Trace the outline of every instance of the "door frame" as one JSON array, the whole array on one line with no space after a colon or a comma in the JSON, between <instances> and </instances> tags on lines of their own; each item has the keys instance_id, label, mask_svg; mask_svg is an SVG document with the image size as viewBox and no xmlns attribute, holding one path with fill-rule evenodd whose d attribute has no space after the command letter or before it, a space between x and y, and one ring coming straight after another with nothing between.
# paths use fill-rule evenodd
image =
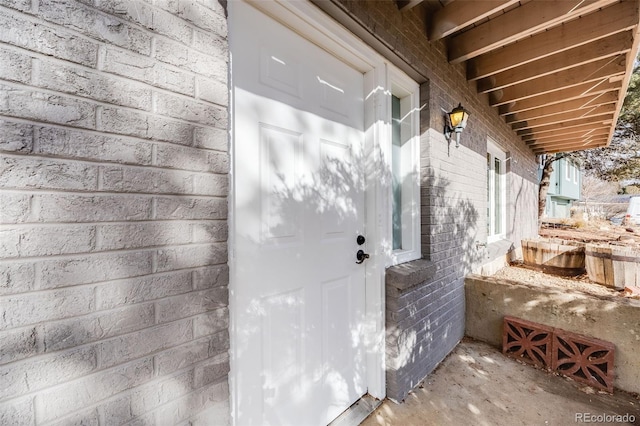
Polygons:
<instances>
[{"instance_id":1,"label":"door frame","mask_svg":"<svg viewBox=\"0 0 640 426\"><path fill-rule=\"evenodd\" d=\"M383 57L309 1L289 0L235 0L228 3L229 14L233 13L235 1L244 1L340 59L364 75L365 88L365 151L366 155L365 222L367 248L372 255L366 263L365 278L366 293L365 300L366 311L364 325L366 356L366 381L367 393L376 398L382 399L386 396L385 359L385 269L389 261L385 243L389 229L388 220L389 190L376 173L387 170L384 140L390 140L389 112L386 103L386 89L390 87L387 62ZM229 47L230 51L229 94L230 139L229 150L230 157L229 208L228 220L229 224L228 250L229 254L229 308L230 362L229 387L232 423L236 424L237 416L236 343L236 323L237 303L235 298L237 261L234 238L236 234L235 207L236 172L235 163L236 156L234 139L233 56L234 33L243 29L234 27L228 19Z\"/></svg>"}]
</instances>

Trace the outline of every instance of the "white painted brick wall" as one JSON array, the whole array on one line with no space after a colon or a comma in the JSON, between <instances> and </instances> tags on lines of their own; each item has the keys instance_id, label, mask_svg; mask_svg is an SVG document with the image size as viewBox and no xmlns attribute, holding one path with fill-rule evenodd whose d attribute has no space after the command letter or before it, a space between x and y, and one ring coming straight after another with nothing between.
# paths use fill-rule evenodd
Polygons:
<instances>
[{"instance_id":1,"label":"white painted brick wall","mask_svg":"<svg viewBox=\"0 0 640 426\"><path fill-rule=\"evenodd\" d=\"M229 418L227 375L229 370L227 234L228 150L227 26L224 9L216 0L0 0L0 425L138 424L225 424Z\"/></svg>"}]
</instances>

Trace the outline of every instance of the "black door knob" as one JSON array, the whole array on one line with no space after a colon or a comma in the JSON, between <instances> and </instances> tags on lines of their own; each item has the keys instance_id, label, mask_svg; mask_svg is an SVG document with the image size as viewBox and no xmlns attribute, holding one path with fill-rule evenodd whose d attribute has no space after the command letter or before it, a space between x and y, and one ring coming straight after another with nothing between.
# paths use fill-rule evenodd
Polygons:
<instances>
[{"instance_id":1,"label":"black door knob","mask_svg":"<svg viewBox=\"0 0 640 426\"><path fill-rule=\"evenodd\" d=\"M360 235L358 235L356 241L358 245L363 245L365 242L366 241L364 236Z\"/></svg>"},{"instance_id":2,"label":"black door knob","mask_svg":"<svg viewBox=\"0 0 640 426\"><path fill-rule=\"evenodd\" d=\"M358 250L356 254L357 262L355 263L360 264L364 262L364 261L370 257L370 255L366 253L362 250Z\"/></svg>"}]
</instances>

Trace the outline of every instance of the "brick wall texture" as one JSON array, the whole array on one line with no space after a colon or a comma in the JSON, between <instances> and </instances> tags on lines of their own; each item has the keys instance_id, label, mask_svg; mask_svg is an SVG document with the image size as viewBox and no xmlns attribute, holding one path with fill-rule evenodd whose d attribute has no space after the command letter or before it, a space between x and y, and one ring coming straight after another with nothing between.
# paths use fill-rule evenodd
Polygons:
<instances>
[{"instance_id":1,"label":"brick wall texture","mask_svg":"<svg viewBox=\"0 0 640 426\"><path fill-rule=\"evenodd\" d=\"M464 64L452 65L446 59L446 46L441 42L429 42L426 37L427 17L420 7L400 12L394 0L365 1L331 0L361 26L411 66L423 78L421 82L421 216L423 257L435 263L438 271L429 281L402 291L388 285L386 292L386 310L387 396L397 401L403 400L411 389L420 383L455 346L464 334L465 301L463 276L506 253L506 249L519 247L521 239L537 235L537 188L535 156L488 104L486 96L477 94L475 84L466 81ZM502 250L476 246L487 241L487 141L490 137L507 152L507 191L506 202L507 244L501 243ZM471 112L468 124L462 136L460 149L446 143L443 133L445 113L459 104Z\"/></svg>"},{"instance_id":2,"label":"brick wall texture","mask_svg":"<svg viewBox=\"0 0 640 426\"><path fill-rule=\"evenodd\" d=\"M229 369L227 234L228 150L227 27L224 7L213 0L0 0L0 425L226 424L229 412L227 376Z\"/></svg>"}]
</instances>

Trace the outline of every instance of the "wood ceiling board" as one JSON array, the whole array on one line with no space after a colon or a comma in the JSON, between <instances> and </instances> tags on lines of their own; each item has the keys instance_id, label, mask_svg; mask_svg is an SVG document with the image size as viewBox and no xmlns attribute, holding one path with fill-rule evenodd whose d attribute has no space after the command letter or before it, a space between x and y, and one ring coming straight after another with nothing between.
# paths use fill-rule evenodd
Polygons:
<instances>
[{"instance_id":1,"label":"wood ceiling board","mask_svg":"<svg viewBox=\"0 0 640 426\"><path fill-rule=\"evenodd\" d=\"M567 152L582 151L588 149L592 149L606 146L607 144L606 138L603 140L587 144L582 144L570 145L562 147L541 148L539 149L533 150L534 154L543 154L545 153L550 154L554 153Z\"/></svg>"},{"instance_id":2,"label":"wood ceiling board","mask_svg":"<svg viewBox=\"0 0 640 426\"><path fill-rule=\"evenodd\" d=\"M523 121L518 123L512 124L512 129L518 131L526 129L530 132L534 132L538 128L550 125L565 123L570 123L579 120L607 115L611 115L612 116L617 106L613 103L608 105L595 106L566 112L545 117Z\"/></svg>"},{"instance_id":3,"label":"wood ceiling board","mask_svg":"<svg viewBox=\"0 0 640 426\"><path fill-rule=\"evenodd\" d=\"M624 31L587 44L534 61L530 63L509 69L478 81L478 92L484 93L510 86L583 65L627 52L631 49L633 41L633 33L629 31Z\"/></svg>"},{"instance_id":4,"label":"wood ceiling board","mask_svg":"<svg viewBox=\"0 0 640 426\"><path fill-rule=\"evenodd\" d=\"M608 77L600 81L594 82L588 82L575 86L546 94L542 94L537 96L502 105L498 108L499 115L504 115L522 112L557 104L563 102L574 99L582 98L589 95L620 91L621 87L621 82L609 82Z\"/></svg>"},{"instance_id":5,"label":"wood ceiling board","mask_svg":"<svg viewBox=\"0 0 640 426\"><path fill-rule=\"evenodd\" d=\"M458 63L475 57L551 28L576 17L605 7L618 0L564 0L560 1L538 0L533 0L519 7L477 26L452 37L448 55L450 63Z\"/></svg>"},{"instance_id":6,"label":"wood ceiling board","mask_svg":"<svg viewBox=\"0 0 640 426\"><path fill-rule=\"evenodd\" d=\"M549 93L585 83L599 81L614 76L626 73L626 56L618 56L614 58L609 58L587 64L575 69L566 70L525 82L514 86L510 86L490 93L489 100L491 106L497 106L540 95Z\"/></svg>"},{"instance_id":7,"label":"wood ceiling board","mask_svg":"<svg viewBox=\"0 0 640 426\"><path fill-rule=\"evenodd\" d=\"M561 149L566 149L570 147L589 146L606 143L606 135L593 138L585 139L577 139L570 141L554 143L544 144L540 144L529 146L530 149L534 151L538 150Z\"/></svg>"},{"instance_id":8,"label":"wood ceiling board","mask_svg":"<svg viewBox=\"0 0 640 426\"><path fill-rule=\"evenodd\" d=\"M495 74L517 66L526 64L546 57L608 36L623 31L633 29L638 23L638 5L636 0L626 0L566 23L541 33L472 59L467 62L467 80L475 80ZM585 31L586 27L590 31Z\"/></svg>"},{"instance_id":9,"label":"wood ceiling board","mask_svg":"<svg viewBox=\"0 0 640 426\"><path fill-rule=\"evenodd\" d=\"M575 128L583 128L583 126L589 126L595 123L611 122L613 118L613 112L609 112L609 113L598 116L571 120L559 123L545 125L531 129L530 128L518 130L516 131L517 135L522 137L529 135L543 136L548 133L559 134L558 132L566 131L570 131Z\"/></svg>"},{"instance_id":10,"label":"wood ceiling board","mask_svg":"<svg viewBox=\"0 0 640 426\"><path fill-rule=\"evenodd\" d=\"M618 97L617 92L612 91L595 95L591 95L562 102L506 115L504 120L508 123L511 124L562 114L571 111L594 107L597 106L611 104L616 104Z\"/></svg>"},{"instance_id":11,"label":"wood ceiling board","mask_svg":"<svg viewBox=\"0 0 640 426\"><path fill-rule=\"evenodd\" d=\"M581 142L583 143L590 140L607 138L608 132L608 128L603 128L585 132L580 132L576 134L558 137L553 139L526 141L527 147L533 148L544 145L545 146L567 144Z\"/></svg>"},{"instance_id":12,"label":"wood ceiling board","mask_svg":"<svg viewBox=\"0 0 640 426\"><path fill-rule=\"evenodd\" d=\"M559 129L553 132L549 132L540 134L526 135L522 136L522 140L528 143L541 142L548 142L554 140L560 140L561 138L580 137L586 137L597 132L610 130L611 122L604 123L602 122L595 122L597 123L588 124L578 127L574 127L566 129Z\"/></svg>"},{"instance_id":13,"label":"wood ceiling board","mask_svg":"<svg viewBox=\"0 0 640 426\"><path fill-rule=\"evenodd\" d=\"M450 3L440 9L433 15L430 27L429 36L429 40L438 40L454 33L491 15L519 2L519 0L496 0L488 1L478 0L474 1L458 0Z\"/></svg>"},{"instance_id":14,"label":"wood ceiling board","mask_svg":"<svg viewBox=\"0 0 640 426\"><path fill-rule=\"evenodd\" d=\"M397 1L398 9L401 11L405 11L411 9L416 6L422 3L424 1L422 0L399 0Z\"/></svg>"},{"instance_id":15,"label":"wood ceiling board","mask_svg":"<svg viewBox=\"0 0 640 426\"><path fill-rule=\"evenodd\" d=\"M599 141L604 141L607 137L607 133L600 133L587 137L577 137L560 140L539 143L527 144L530 149L550 148L563 147L571 145L584 144L588 142Z\"/></svg>"},{"instance_id":16,"label":"wood ceiling board","mask_svg":"<svg viewBox=\"0 0 640 426\"><path fill-rule=\"evenodd\" d=\"M606 137L601 139L587 142L576 143L563 145L542 147L537 147L534 149L530 150L536 154L555 152L564 152L577 151L595 148L598 147L606 146L607 142Z\"/></svg>"},{"instance_id":17,"label":"wood ceiling board","mask_svg":"<svg viewBox=\"0 0 640 426\"><path fill-rule=\"evenodd\" d=\"M592 126L585 126L582 128L574 128L556 132L557 133L549 133L541 135L526 135L521 138L525 143L529 144L539 142L539 143L580 137L584 138L594 134L608 132L611 123L603 124L594 123Z\"/></svg>"}]
</instances>

